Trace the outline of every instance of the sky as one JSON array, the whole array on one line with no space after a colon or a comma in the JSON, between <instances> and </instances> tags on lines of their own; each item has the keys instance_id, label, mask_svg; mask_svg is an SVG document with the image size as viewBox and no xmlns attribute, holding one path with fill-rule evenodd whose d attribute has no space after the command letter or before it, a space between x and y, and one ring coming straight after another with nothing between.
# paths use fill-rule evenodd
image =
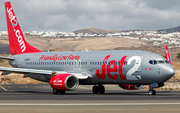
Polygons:
<instances>
[{"instance_id":1,"label":"sky","mask_svg":"<svg viewBox=\"0 0 180 113\"><path fill-rule=\"evenodd\" d=\"M149 30L157 30L167 28L171 28L176 27L180 25L180 0L9 0L15 12L17 18L23 31L44 31L69 32L85 28L90 28L88 27L96 28L112 30L132 30L136 29ZM0 31L6 31L7 29L6 23L4 3L7 0L0 0Z\"/></svg>"}]
</instances>

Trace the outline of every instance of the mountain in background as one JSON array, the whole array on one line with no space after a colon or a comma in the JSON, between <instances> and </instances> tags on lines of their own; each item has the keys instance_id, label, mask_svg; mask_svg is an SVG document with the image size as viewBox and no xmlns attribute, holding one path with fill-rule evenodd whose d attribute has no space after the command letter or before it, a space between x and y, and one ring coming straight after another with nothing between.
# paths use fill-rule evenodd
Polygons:
<instances>
[{"instance_id":1,"label":"mountain in background","mask_svg":"<svg viewBox=\"0 0 180 113\"><path fill-rule=\"evenodd\" d=\"M169 33L176 32L180 32L180 26L176 26L178 27L164 29L158 30L160 33Z\"/></svg>"},{"instance_id":2,"label":"mountain in background","mask_svg":"<svg viewBox=\"0 0 180 113\"><path fill-rule=\"evenodd\" d=\"M75 33L82 33L95 34L99 34L110 33L123 32L136 31L144 31L142 30L109 30L94 28L85 28L83 29L79 29L81 30L72 31Z\"/></svg>"},{"instance_id":3,"label":"mountain in background","mask_svg":"<svg viewBox=\"0 0 180 113\"><path fill-rule=\"evenodd\" d=\"M82 29L79 30L73 31L75 33L83 33L94 34L98 34L109 33L120 32L122 31L114 30L108 30L95 28L86 28Z\"/></svg>"}]
</instances>

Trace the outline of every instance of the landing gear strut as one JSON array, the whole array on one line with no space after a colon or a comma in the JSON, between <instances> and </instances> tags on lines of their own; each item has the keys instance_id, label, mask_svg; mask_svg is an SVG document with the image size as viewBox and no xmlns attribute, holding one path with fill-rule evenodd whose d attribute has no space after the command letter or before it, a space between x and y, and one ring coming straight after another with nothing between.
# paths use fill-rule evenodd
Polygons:
<instances>
[{"instance_id":1,"label":"landing gear strut","mask_svg":"<svg viewBox=\"0 0 180 113\"><path fill-rule=\"evenodd\" d=\"M100 85L96 86L97 85L93 86L92 90L93 94L99 94L97 93L101 94L104 94L105 90L104 86Z\"/></svg>"},{"instance_id":2,"label":"landing gear strut","mask_svg":"<svg viewBox=\"0 0 180 113\"><path fill-rule=\"evenodd\" d=\"M53 89L53 94L65 94L65 90L57 90Z\"/></svg>"},{"instance_id":3,"label":"landing gear strut","mask_svg":"<svg viewBox=\"0 0 180 113\"><path fill-rule=\"evenodd\" d=\"M153 88L150 88L150 90L148 92L149 95L156 95L156 90L153 90Z\"/></svg>"}]
</instances>

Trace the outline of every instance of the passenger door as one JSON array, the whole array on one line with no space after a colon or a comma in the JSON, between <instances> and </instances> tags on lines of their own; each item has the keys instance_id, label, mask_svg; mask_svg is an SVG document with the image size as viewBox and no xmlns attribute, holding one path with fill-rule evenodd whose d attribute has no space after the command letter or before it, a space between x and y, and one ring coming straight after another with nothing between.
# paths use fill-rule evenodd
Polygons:
<instances>
[{"instance_id":1,"label":"passenger door","mask_svg":"<svg viewBox=\"0 0 180 113\"><path fill-rule=\"evenodd\" d=\"M73 64L73 68L76 69L81 69L81 60L77 60L79 61L75 60Z\"/></svg>"}]
</instances>

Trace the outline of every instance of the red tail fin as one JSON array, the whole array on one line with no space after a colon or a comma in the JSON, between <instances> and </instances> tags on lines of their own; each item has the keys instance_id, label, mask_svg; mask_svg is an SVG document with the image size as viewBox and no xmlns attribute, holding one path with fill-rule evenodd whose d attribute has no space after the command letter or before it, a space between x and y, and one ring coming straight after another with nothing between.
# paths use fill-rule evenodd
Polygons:
<instances>
[{"instance_id":1,"label":"red tail fin","mask_svg":"<svg viewBox=\"0 0 180 113\"><path fill-rule=\"evenodd\" d=\"M5 8L7 23L8 30L9 40L10 51L11 55L18 54L28 53L37 52L41 52L41 51L33 47L28 43L24 37L23 33L18 22L14 12L13 10L10 2L5 2Z\"/></svg>"},{"instance_id":2,"label":"red tail fin","mask_svg":"<svg viewBox=\"0 0 180 113\"><path fill-rule=\"evenodd\" d=\"M169 63L172 64L170 55L169 50L167 45L166 48L166 58Z\"/></svg>"}]
</instances>

